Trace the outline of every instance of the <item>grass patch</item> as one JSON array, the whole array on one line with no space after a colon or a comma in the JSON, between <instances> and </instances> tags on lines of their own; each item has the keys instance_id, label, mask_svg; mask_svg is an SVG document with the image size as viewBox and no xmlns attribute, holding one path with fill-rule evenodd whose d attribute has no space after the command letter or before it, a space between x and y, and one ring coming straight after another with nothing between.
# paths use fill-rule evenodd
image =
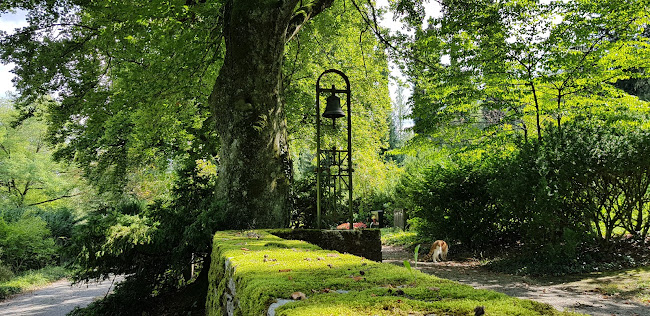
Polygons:
<instances>
[{"instance_id":1,"label":"grass patch","mask_svg":"<svg viewBox=\"0 0 650 316\"><path fill-rule=\"evenodd\" d=\"M58 266L51 266L38 270L30 270L16 276L5 282L0 282L0 299L3 299L11 295L17 294L42 287L67 276L68 272L65 268Z\"/></svg>"},{"instance_id":2,"label":"grass patch","mask_svg":"<svg viewBox=\"0 0 650 316\"><path fill-rule=\"evenodd\" d=\"M375 262L351 255L325 250L302 241L284 240L260 230L254 235L231 231L214 234L212 264L210 269L207 311L208 315L220 315L226 313L221 309L225 302L233 302L234 314L249 315L266 315L267 308L278 299L290 299L293 293L300 292L307 296L307 300L295 301L277 308L276 315L423 315L429 314L446 315L473 315L476 306L484 306L488 315L576 315L568 312L559 312L549 305L510 297L504 294L485 290L477 290L471 287L416 271L411 274L403 267ZM268 243L281 244L286 247L269 247ZM228 300L228 294L234 295L232 299Z\"/></svg>"},{"instance_id":3,"label":"grass patch","mask_svg":"<svg viewBox=\"0 0 650 316\"><path fill-rule=\"evenodd\" d=\"M381 228L381 239L382 245L410 247L417 243L425 242L425 239L419 238L416 232L408 231L404 231L400 229L390 228Z\"/></svg>"}]
</instances>

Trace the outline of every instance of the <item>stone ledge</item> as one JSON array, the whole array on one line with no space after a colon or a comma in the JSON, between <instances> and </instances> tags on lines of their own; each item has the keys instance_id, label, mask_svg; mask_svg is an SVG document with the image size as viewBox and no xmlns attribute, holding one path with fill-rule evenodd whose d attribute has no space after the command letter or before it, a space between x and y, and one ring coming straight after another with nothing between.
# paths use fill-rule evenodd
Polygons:
<instances>
[{"instance_id":1,"label":"stone ledge","mask_svg":"<svg viewBox=\"0 0 650 316\"><path fill-rule=\"evenodd\" d=\"M550 305L508 297L507 295L490 291L474 289L470 286L424 274L417 270L373 261L350 254L342 254L332 250L326 250L301 240L285 240L266 231L221 231L214 235L206 307L206 315L244 315L259 316L273 314L277 316L363 315L472 315L478 305L490 315L577 315L569 312L559 312Z\"/></svg>"}]
</instances>

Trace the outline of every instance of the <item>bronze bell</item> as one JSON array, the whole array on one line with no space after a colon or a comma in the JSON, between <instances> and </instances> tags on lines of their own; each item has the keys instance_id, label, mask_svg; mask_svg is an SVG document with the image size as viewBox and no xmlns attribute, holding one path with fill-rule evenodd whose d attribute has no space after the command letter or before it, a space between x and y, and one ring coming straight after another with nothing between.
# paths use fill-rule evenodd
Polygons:
<instances>
[{"instance_id":1,"label":"bronze bell","mask_svg":"<svg viewBox=\"0 0 650 316\"><path fill-rule=\"evenodd\" d=\"M341 98L337 97L333 92L332 95L327 98L327 101L325 110L322 116L326 118L330 118L332 119L344 117L345 115L340 105L340 99Z\"/></svg>"}]
</instances>

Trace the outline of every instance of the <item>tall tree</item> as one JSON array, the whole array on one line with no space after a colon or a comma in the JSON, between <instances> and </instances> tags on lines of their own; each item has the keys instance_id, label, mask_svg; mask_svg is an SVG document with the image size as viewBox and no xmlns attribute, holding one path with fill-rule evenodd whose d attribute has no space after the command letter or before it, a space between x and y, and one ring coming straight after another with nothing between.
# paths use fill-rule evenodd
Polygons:
<instances>
[{"instance_id":1,"label":"tall tree","mask_svg":"<svg viewBox=\"0 0 650 316\"><path fill-rule=\"evenodd\" d=\"M291 163L288 145L286 120L280 93L282 89L282 67L286 43L299 31L303 24L330 6L334 0L316 0L301 6L299 1L244 1L233 0L225 3L223 33L226 50L224 61L209 101L215 115L219 116L216 121L221 141L220 160L220 174L217 189L218 198L226 201L226 212L232 215L235 227L271 227L288 225L287 203L291 176Z\"/></svg>"},{"instance_id":2,"label":"tall tree","mask_svg":"<svg viewBox=\"0 0 650 316\"><path fill-rule=\"evenodd\" d=\"M56 92L61 102L52 106L50 139L58 145L58 156L74 158L84 166L88 176L106 190L124 185L128 171L144 161L156 161L162 164L200 141L214 150L218 147L219 173L217 191L232 228L285 226L288 222L287 202L291 169L284 110L281 97L283 59L286 45L306 23L332 5L333 0L300 1L296 0L157 1L131 2L61 0L44 2L24 0L0 3L0 13L15 8L29 10L28 26L10 35L2 34L2 61L16 63L17 85L24 116L31 113L29 103L43 94ZM220 145L205 141L213 139L212 126L216 126Z\"/></svg>"}]
</instances>

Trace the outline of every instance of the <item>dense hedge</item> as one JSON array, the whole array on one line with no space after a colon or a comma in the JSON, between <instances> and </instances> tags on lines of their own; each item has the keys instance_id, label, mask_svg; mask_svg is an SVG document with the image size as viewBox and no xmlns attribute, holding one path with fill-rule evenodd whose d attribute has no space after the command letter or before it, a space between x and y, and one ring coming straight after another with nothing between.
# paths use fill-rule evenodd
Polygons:
<instances>
[{"instance_id":1,"label":"dense hedge","mask_svg":"<svg viewBox=\"0 0 650 316\"><path fill-rule=\"evenodd\" d=\"M324 249L334 250L355 255L379 262L382 260L382 254L381 233L379 229L364 229L342 230L295 229L274 229L268 231L272 234L284 239L291 239L302 240L316 245Z\"/></svg>"},{"instance_id":2,"label":"dense hedge","mask_svg":"<svg viewBox=\"0 0 650 316\"><path fill-rule=\"evenodd\" d=\"M420 235L457 241L473 249L495 246L501 247L518 246L534 252L541 263L578 263L580 253L592 245L615 242L616 233L627 233L640 240L648 236L650 224L650 132L638 126L617 125L591 120L564 123L561 129L551 126L546 129L542 140L534 139L515 148L494 148L471 155L459 154L451 161L432 166L419 174L412 174L404 179L401 186L401 193L411 199L415 226Z\"/></svg>"}]
</instances>

